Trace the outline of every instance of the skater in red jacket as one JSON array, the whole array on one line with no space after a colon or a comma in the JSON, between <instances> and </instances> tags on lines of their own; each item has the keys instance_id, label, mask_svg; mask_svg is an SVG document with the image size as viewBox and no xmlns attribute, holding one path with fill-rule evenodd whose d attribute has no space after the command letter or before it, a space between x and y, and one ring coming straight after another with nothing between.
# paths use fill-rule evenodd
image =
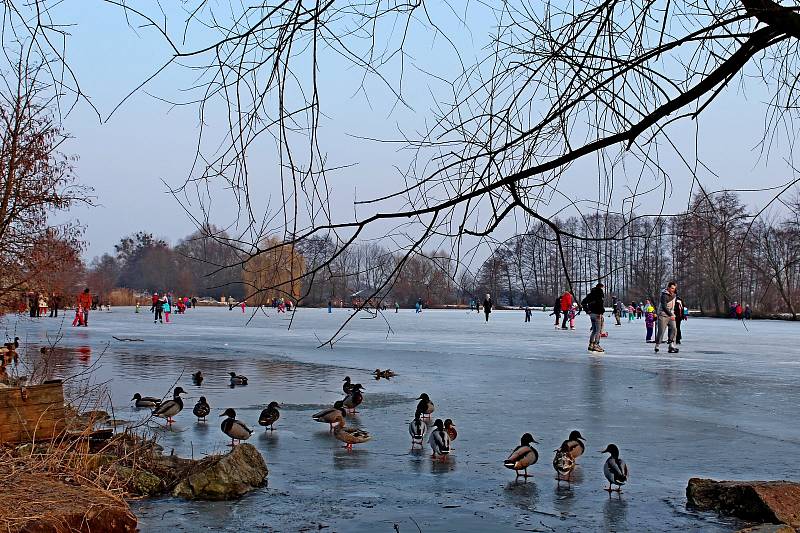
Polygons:
<instances>
[{"instance_id":1,"label":"skater in red jacket","mask_svg":"<svg viewBox=\"0 0 800 533\"><path fill-rule=\"evenodd\" d=\"M568 329L567 324L569 317L569 311L572 309L573 297L570 291L565 291L562 295L560 299L560 303L561 311L563 315L563 320L561 328L565 330Z\"/></svg>"}]
</instances>

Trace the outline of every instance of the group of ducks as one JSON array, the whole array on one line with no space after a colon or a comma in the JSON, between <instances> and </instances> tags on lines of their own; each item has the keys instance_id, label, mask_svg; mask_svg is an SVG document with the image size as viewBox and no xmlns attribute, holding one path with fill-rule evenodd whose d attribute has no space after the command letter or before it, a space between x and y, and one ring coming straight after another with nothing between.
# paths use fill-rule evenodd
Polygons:
<instances>
[{"instance_id":1,"label":"group of ducks","mask_svg":"<svg viewBox=\"0 0 800 533\"><path fill-rule=\"evenodd\" d=\"M428 441L432 451L432 458L444 461L452 450L451 442L457 439L457 429L452 420L448 418L444 422L440 419L436 419ZM420 400L416 408L414 418L409 425L408 430L412 440L412 451L418 444L422 449L424 437L428 428L425 420L430 421L435 410L435 406L426 392L422 394L416 399Z\"/></svg>"},{"instance_id":2,"label":"group of ducks","mask_svg":"<svg viewBox=\"0 0 800 533\"><path fill-rule=\"evenodd\" d=\"M134 394L132 400L137 408L151 408L153 416L166 419L168 425L174 423L173 417L183 410L184 404L181 395L187 393L181 386L174 388L172 400L163 401L159 398L144 396L138 393ZM236 411L228 407L219 417L225 416L226 418L221 425L221 430L232 439L231 446L235 445L235 441L247 440L253 433L244 423L236 419ZM274 424L280 417L279 404L273 400L262 411L259 417L258 424L266 429L274 430ZM211 413L211 407L206 398L201 396L192 411L198 422L206 422L206 417ZM247 378L230 371L230 380L231 386L247 384ZM193 384L200 385L204 379L202 373L198 371L192 375Z\"/></svg>"},{"instance_id":3,"label":"group of ducks","mask_svg":"<svg viewBox=\"0 0 800 533\"><path fill-rule=\"evenodd\" d=\"M331 432L336 439L344 443L345 449L352 450L353 445L368 442L372 437L368 432L360 428L346 426L345 420L349 414L357 413L357 408L364 400L364 387L346 375L342 387L345 396L330 407L312 415L312 420L329 424ZM568 437L555 452L553 463L559 485L563 481L570 483L578 460L585 452L585 438L577 430L571 432ZM524 433L519 444L504 462L504 466L515 471L517 477L529 478L528 469L538 462L539 454L532 444L539 444L531 433ZM457 428L450 418L434 420L428 439L433 458L444 462L452 449L451 443L458 437ZM181 395L187 392L179 386L173 390L173 399L165 401L152 397L142 397L138 392L132 397L137 408L151 408L153 416L166 419L168 425L173 423L173 419L184 407ZM610 444L601 452L610 454L603 466L603 473L609 484L607 492L621 492L621 487L628 481L628 468L616 444ZM419 395L414 417L408 427L412 442L411 448L422 447L435 406L427 393ZM236 418L236 411L228 407L220 416L226 417L221 426L221 431L231 438L231 445L249 439L253 432L246 424ZM258 424L270 430L274 430L274 424L280 417L279 404L272 400L260 414ZM201 397L192 410L199 422L204 422L212 410L205 397ZM247 385L247 378L231 372L230 385ZM204 376L198 371L192 377L195 384L201 384Z\"/></svg>"},{"instance_id":4,"label":"group of ducks","mask_svg":"<svg viewBox=\"0 0 800 533\"><path fill-rule=\"evenodd\" d=\"M342 389L345 395L343 399L335 402L333 406L312 415L312 419L318 422L329 424L330 430L336 439L344 443L345 449L352 450L352 445L368 442L372 437L368 432L360 428L345 426L345 419L348 415L348 411L353 414L357 413L356 409L364 400L363 392L364 388L360 383L353 384L350 377L346 376L343 381Z\"/></svg>"},{"instance_id":5,"label":"group of ducks","mask_svg":"<svg viewBox=\"0 0 800 533\"><path fill-rule=\"evenodd\" d=\"M584 437L576 430L570 433L568 437L555 452L553 463L558 484L563 480L571 483L572 473L577 463L577 459L585 453ZM538 443L529 432L522 435L520 445L515 448L504 462L504 466L515 471L518 477L529 477L527 469L537 463L539 456L537 451L531 444ZM627 482L628 476L628 468L626 462L621 459L618 447L614 444L610 444L599 453L606 453L610 454L603 466L603 473L610 485L605 490L610 493L614 491L621 492L621 486Z\"/></svg>"}]
</instances>

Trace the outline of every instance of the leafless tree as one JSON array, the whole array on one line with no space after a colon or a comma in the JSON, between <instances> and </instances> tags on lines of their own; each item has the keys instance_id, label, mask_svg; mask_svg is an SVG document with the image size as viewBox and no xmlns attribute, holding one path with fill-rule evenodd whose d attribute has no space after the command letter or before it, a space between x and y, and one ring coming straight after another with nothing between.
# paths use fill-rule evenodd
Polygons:
<instances>
[{"instance_id":1,"label":"leafless tree","mask_svg":"<svg viewBox=\"0 0 800 533\"><path fill-rule=\"evenodd\" d=\"M700 120L721 94L740 84L747 87L755 77L767 90L762 154L793 146L800 16L797 4L784 5L772 0L664 0L562 0L485 2L434 9L428 2L393 0L276 0L219 6L206 0L185 1L180 22L172 11L147 11L122 0L106 0L119 7L137 31L158 36L170 49L152 76L171 68L187 68L198 77L187 98L172 103L197 107L201 129L196 162L176 194L194 199L200 222L208 222L210 204L203 194L219 183L230 190L240 208L241 233L227 243L250 256L271 251L258 245L268 235L280 235L278 247L320 237L333 241L332 253L302 275L311 278L341 259L348 248L377 224L403 255L386 278L387 286L395 282L417 252L449 242L453 259L473 254L475 242L487 242L506 223L526 231L536 223L547 225L556 242L561 273L570 288L574 277L563 241L566 237L596 242L592 278L608 275L597 268L605 252L603 242L624 240L635 209L645 196L669 198L672 179L701 184L703 161L684 151L681 126ZM450 96L431 101L433 119L423 131L383 141L397 142L412 154L395 191L376 198L356 198L354 217L331 209L329 177L341 168L331 160L320 134L326 94L318 79L321 66L335 55L362 78L361 90L367 98L376 85L393 94L398 107L408 106L407 69L425 70L424 58L411 54L412 42L426 35L436 35L461 69L453 77L429 76L445 85ZM253 195L250 153L272 145L282 196L267 209ZM449 32L475 15L480 10L481 20L494 19L492 38L478 47L486 53L473 62L461 55ZM625 222L611 233L574 234L554 221L565 208L578 216L620 214ZM579 165L597 167L579 198L564 197L562 180ZM210 139L214 131L204 128L207 109L225 109L227 124L223 139ZM642 176L621 202L614 196L615 175ZM667 154L684 165L682 179L661 165ZM441 23L444 11L461 24ZM653 215L671 215L676 211L669 205ZM775 133L788 134L789 142L777 143Z\"/></svg>"}]
</instances>

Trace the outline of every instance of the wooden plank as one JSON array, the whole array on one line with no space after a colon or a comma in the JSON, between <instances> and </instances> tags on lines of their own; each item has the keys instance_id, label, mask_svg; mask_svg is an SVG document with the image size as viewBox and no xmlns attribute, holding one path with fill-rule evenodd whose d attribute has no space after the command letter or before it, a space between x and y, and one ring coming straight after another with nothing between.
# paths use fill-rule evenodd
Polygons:
<instances>
[{"instance_id":1,"label":"wooden plank","mask_svg":"<svg viewBox=\"0 0 800 533\"><path fill-rule=\"evenodd\" d=\"M63 388L61 384L49 384L21 388L17 387L14 388L0 389L0 408L5 408L17 406L21 404L41 404L59 402L63 403Z\"/></svg>"},{"instance_id":2,"label":"wooden plank","mask_svg":"<svg viewBox=\"0 0 800 533\"><path fill-rule=\"evenodd\" d=\"M21 442L28 441L32 438L41 439L50 439L64 431L65 427L65 412L62 383L58 382L21 388L0 389L0 442Z\"/></svg>"},{"instance_id":3,"label":"wooden plank","mask_svg":"<svg viewBox=\"0 0 800 533\"><path fill-rule=\"evenodd\" d=\"M44 420L65 420L65 412L63 411L53 410L51 411L36 413L27 412L13 413L8 413L0 414L0 427L5 426L12 426L21 425L32 426Z\"/></svg>"}]
</instances>

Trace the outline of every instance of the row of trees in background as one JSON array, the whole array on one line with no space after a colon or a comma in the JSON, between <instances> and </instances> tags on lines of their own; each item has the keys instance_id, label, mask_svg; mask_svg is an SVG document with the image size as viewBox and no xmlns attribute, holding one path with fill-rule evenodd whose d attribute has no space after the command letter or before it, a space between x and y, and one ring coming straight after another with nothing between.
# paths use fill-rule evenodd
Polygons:
<instances>
[{"instance_id":1,"label":"row of trees in background","mask_svg":"<svg viewBox=\"0 0 800 533\"><path fill-rule=\"evenodd\" d=\"M694 196L687 212L671 217L653 217L600 213L554 221L563 232L560 251L553 230L543 222L524 234L514 236L496 247L474 276L464 273L460 283L470 293L490 293L509 305L552 303L557 295L571 287L579 298L599 280L605 284L608 296L615 295L627 302L656 298L667 280L676 280L685 303L708 314L724 314L733 302L746 303L762 313L787 312L796 317L796 303L800 293L800 226L795 205L783 219L756 217L749 213L736 194L729 192L710 194L700 192Z\"/></svg>"},{"instance_id":2,"label":"row of trees in background","mask_svg":"<svg viewBox=\"0 0 800 533\"><path fill-rule=\"evenodd\" d=\"M240 259L240 254L225 242L230 238L223 230L210 226L195 232L171 246L164 240L142 231L123 237L115 247L114 254L107 253L92 260L87 273L87 284L102 298L106 297L116 288L126 288L149 292L171 291L181 295L202 295L217 298L230 296L238 300L244 297L245 291L242 282L242 270L234 266Z\"/></svg>"},{"instance_id":3,"label":"row of trees in background","mask_svg":"<svg viewBox=\"0 0 800 533\"><path fill-rule=\"evenodd\" d=\"M792 208L782 220L752 216L734 192L697 193L686 212L675 216L642 217L603 213L552 221L562 230L561 249L550 225L542 223L497 245L487 259L473 270L442 251L406 256L371 241L342 246L323 236L305 240L296 249L272 239L262 243L269 252L250 259L235 249L225 232L210 226L187 237L173 247L143 231L121 239L114 254L94 259L89 272L89 282L98 293L108 292L116 286L150 291L168 289L183 294L247 297L255 304L277 295L299 298L301 305L325 305L328 301L348 303L374 295L375 301L411 307L418 299L435 306L465 303L489 293L502 306L550 305L559 294L571 288L579 299L598 281L604 282L608 297L614 295L626 302L657 298L666 281L675 279L686 304L707 314L724 314L733 302L748 303L758 313L786 312L796 316L800 285L800 220Z\"/></svg>"}]
</instances>

